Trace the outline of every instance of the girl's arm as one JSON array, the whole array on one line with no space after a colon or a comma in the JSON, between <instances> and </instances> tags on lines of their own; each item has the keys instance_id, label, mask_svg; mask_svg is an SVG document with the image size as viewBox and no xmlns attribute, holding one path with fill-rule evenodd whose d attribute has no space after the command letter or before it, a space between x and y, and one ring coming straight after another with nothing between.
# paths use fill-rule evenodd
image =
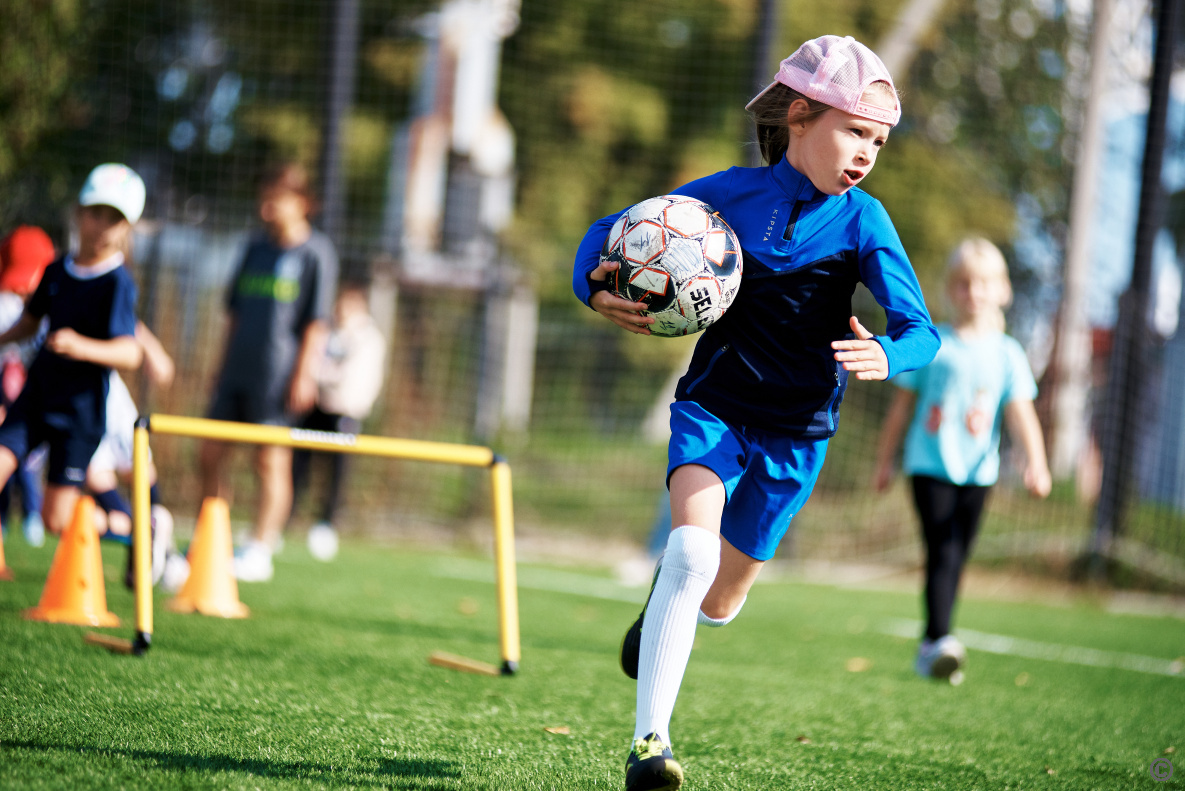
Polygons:
<instances>
[{"instance_id":1,"label":"girl's arm","mask_svg":"<svg viewBox=\"0 0 1185 791\"><path fill-rule=\"evenodd\" d=\"M887 320L886 334L875 339L885 353L889 378L901 372L921 368L933 359L940 346L939 336L930 318L919 283L894 227L883 207L877 201L870 201L861 212L858 231L859 257L858 263L861 279L885 311ZM862 379L877 378L873 376L857 376Z\"/></svg>"},{"instance_id":2,"label":"girl's arm","mask_svg":"<svg viewBox=\"0 0 1185 791\"><path fill-rule=\"evenodd\" d=\"M588 306L622 328L638 334L650 335L648 325L654 323L653 317L638 315L648 307L645 303L628 301L603 290L596 289L596 284L605 282L609 273L618 268L616 263L601 264L600 252L609 231L624 211L620 211L597 220L586 233L577 250L574 263L572 284L575 295ZM692 197L719 209L730 183L732 170L718 173L684 184L670 193Z\"/></svg>"},{"instance_id":3,"label":"girl's arm","mask_svg":"<svg viewBox=\"0 0 1185 791\"><path fill-rule=\"evenodd\" d=\"M1042 430L1032 400L1028 399L1019 399L1009 402L1005 407L1005 417L1010 433L1020 442L1024 449L1027 463L1023 475L1024 485L1029 492L1035 496L1045 498L1051 491L1051 474L1048 466Z\"/></svg>"},{"instance_id":4,"label":"girl's arm","mask_svg":"<svg viewBox=\"0 0 1185 791\"><path fill-rule=\"evenodd\" d=\"M287 404L289 411L297 415L309 412L315 404L318 392L318 386L316 376L318 366L324 354L325 344L328 334L327 323L321 320L313 320L307 324L303 332L301 345L290 383Z\"/></svg>"},{"instance_id":5,"label":"girl's arm","mask_svg":"<svg viewBox=\"0 0 1185 791\"><path fill-rule=\"evenodd\" d=\"M172 383L175 373L175 365L173 360L164 348L160 341L142 321L136 321L135 339L141 345L144 357L143 362L145 370L152 382L159 387L167 387Z\"/></svg>"},{"instance_id":6,"label":"girl's arm","mask_svg":"<svg viewBox=\"0 0 1185 791\"><path fill-rule=\"evenodd\" d=\"M21 341L35 334L40 323L40 318L32 315L26 311L21 316L15 324L6 331L0 334L0 346L13 342Z\"/></svg>"},{"instance_id":7,"label":"girl's arm","mask_svg":"<svg viewBox=\"0 0 1185 791\"><path fill-rule=\"evenodd\" d=\"M45 344L48 349L63 357L91 363L105 367L123 370L134 370L140 366L143 358L143 349L133 336L120 336L107 340L96 339L81 335L71 328L62 328L51 333L47 338Z\"/></svg>"},{"instance_id":8,"label":"girl's arm","mask_svg":"<svg viewBox=\"0 0 1185 791\"><path fill-rule=\"evenodd\" d=\"M898 387L885 419L878 441L877 450L877 464L874 476L874 487L878 492L886 490L893 479L896 455L909 424L916 401L917 393Z\"/></svg>"}]
</instances>

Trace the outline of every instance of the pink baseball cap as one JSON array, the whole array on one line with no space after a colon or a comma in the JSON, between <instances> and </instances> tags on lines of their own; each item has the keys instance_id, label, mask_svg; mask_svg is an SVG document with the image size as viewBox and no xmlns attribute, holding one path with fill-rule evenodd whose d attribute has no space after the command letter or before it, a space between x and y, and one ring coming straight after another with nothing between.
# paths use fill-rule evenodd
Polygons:
<instances>
[{"instance_id":1,"label":"pink baseball cap","mask_svg":"<svg viewBox=\"0 0 1185 791\"><path fill-rule=\"evenodd\" d=\"M875 82L885 82L896 92L889 72L878 56L867 47L851 37L826 35L803 43L791 56L782 61L774 81L745 106L747 111L776 84L781 83L807 97L860 117L895 126L902 116L899 99L894 108L888 109L863 101L863 96L868 87Z\"/></svg>"}]
</instances>

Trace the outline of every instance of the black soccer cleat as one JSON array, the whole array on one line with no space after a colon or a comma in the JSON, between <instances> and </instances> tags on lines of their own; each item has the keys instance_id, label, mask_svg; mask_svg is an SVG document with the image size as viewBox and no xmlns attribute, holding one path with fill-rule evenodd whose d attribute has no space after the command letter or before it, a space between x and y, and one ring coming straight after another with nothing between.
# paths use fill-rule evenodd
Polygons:
<instances>
[{"instance_id":1,"label":"black soccer cleat","mask_svg":"<svg viewBox=\"0 0 1185 791\"><path fill-rule=\"evenodd\" d=\"M626 763L626 772L625 785L626 791L675 791L681 787L684 777L682 768L673 758L673 753L655 732L643 738L636 739Z\"/></svg>"},{"instance_id":2,"label":"black soccer cleat","mask_svg":"<svg viewBox=\"0 0 1185 791\"><path fill-rule=\"evenodd\" d=\"M635 621L629 628L623 637L620 652L620 662L624 673L630 678L636 680L638 676L641 636L642 628L645 614L661 569L661 557L656 566L647 600L641 612Z\"/></svg>"}]
</instances>

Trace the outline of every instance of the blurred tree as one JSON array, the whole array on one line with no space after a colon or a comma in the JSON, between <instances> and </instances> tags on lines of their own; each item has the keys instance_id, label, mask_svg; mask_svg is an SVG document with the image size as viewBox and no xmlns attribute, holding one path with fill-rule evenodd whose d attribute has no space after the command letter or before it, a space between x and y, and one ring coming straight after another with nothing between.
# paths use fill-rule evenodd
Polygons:
<instances>
[{"instance_id":1,"label":"blurred tree","mask_svg":"<svg viewBox=\"0 0 1185 791\"><path fill-rule=\"evenodd\" d=\"M688 3L558 0L526 5L521 32L507 44L502 99L521 142L519 214L510 242L516 257L538 276L544 295L565 299L571 253L592 219L694 178L743 161L749 131L741 109L752 92L747 79L757 0ZM909 74L898 75L905 115L865 187L888 206L929 294L938 293L946 253L966 232L982 233L1007 248L1014 235L1017 203L1039 207L1038 225L1059 239L1066 209L1065 185L1069 176L1064 122L1067 23L1058 0L949 0L936 28L926 36ZM781 48L786 55L803 40L826 33L851 34L873 46L892 25L902 2L840 0L826 4L784 3Z\"/></svg>"},{"instance_id":2,"label":"blurred tree","mask_svg":"<svg viewBox=\"0 0 1185 791\"><path fill-rule=\"evenodd\" d=\"M1073 44L1065 6L1061 0L949 0L939 28L927 41L906 79L907 132L942 157L954 159L961 167L933 174L938 181L926 191L959 190L967 196L959 203L972 211L952 218L950 227L932 226L947 239L943 245L923 242L925 253L914 257L923 270L937 269L955 236L971 231L982 233L1008 250L1015 239L1014 215L1022 207L1036 215L1026 219L1060 249L1063 244L1075 141L1067 121L1078 114L1080 97L1068 88ZM1025 269L1027 262L1010 254L1018 300L1023 300L1039 273ZM1012 218L999 211L1001 202L1010 206ZM982 216L976 203L989 210Z\"/></svg>"},{"instance_id":3,"label":"blurred tree","mask_svg":"<svg viewBox=\"0 0 1185 791\"><path fill-rule=\"evenodd\" d=\"M752 40L756 0L690 3L665 0L642 4L620 0L562 0L524 3L521 30L506 43L501 102L520 142L518 214L509 241L514 256L535 276L544 299L567 300L571 255L591 220L650 196L667 192L687 180L742 162L743 123L741 110L749 92L747 44Z\"/></svg>"},{"instance_id":4,"label":"blurred tree","mask_svg":"<svg viewBox=\"0 0 1185 791\"><path fill-rule=\"evenodd\" d=\"M238 113L242 135L256 147L257 155L295 158L315 169L321 142L321 115L324 105L326 39L330 26L331 3L313 2L277 4L269 0L209 0L210 15L233 56L234 69L244 78ZM346 121L346 166L351 227L363 246L375 237L383 206L393 123L406 118L419 71L422 46L414 20L440 5L434 0L364 1L361 6L357 70L353 109Z\"/></svg>"},{"instance_id":5,"label":"blurred tree","mask_svg":"<svg viewBox=\"0 0 1185 791\"><path fill-rule=\"evenodd\" d=\"M3 65L0 69L0 229L21 221L47 224L45 212L37 208L44 191L54 195L66 189L60 173L40 173L35 178L31 172L38 149L45 137L59 130L81 110L67 98L78 51L85 46L90 30L83 23L84 4L78 0L58 0L54 2L9 3L0 5L0 51L3 55ZM38 188L52 181L50 189Z\"/></svg>"},{"instance_id":6,"label":"blurred tree","mask_svg":"<svg viewBox=\"0 0 1185 791\"><path fill-rule=\"evenodd\" d=\"M0 50L4 58L0 76L0 173L0 224L36 221L62 238L65 207L87 171L101 161L124 160L144 169L144 153L159 145L156 78L149 62L158 42L177 27L172 5L149 0L77 2L58 0L51 2L13 3L0 6Z\"/></svg>"},{"instance_id":7,"label":"blurred tree","mask_svg":"<svg viewBox=\"0 0 1185 791\"><path fill-rule=\"evenodd\" d=\"M258 160L279 154L316 162L327 11L324 3L253 0L55 2L3 5L0 22L5 64L0 80L0 183L6 220L22 206L61 207L86 168L103 159L147 160L175 190L174 211L189 219L187 195L218 196L209 204L226 223L242 222ZM616 0L527 0L520 29L504 48L501 102L517 134L519 153L518 219L507 241L512 255L534 276L546 301L567 302L568 266L575 246L592 219L702 175L743 162L750 132L741 108L753 92L750 73L758 0L659 0L646 4ZM898 75L906 114L866 187L887 204L925 284L933 294L946 252L961 234L974 230L1007 245L1013 234L1016 204L1034 207L1038 227L1060 240L1069 172L1065 104L1067 22L1060 0L951 0L907 75ZM433 0L365 1L362 14L355 110L348 122L350 210L363 246L382 209L393 124L406 117L421 65L415 19L439 5ZM786 53L804 39L827 32L851 34L873 45L892 25L901 1L839 0L825 4L783 3L781 49Z\"/></svg>"}]
</instances>

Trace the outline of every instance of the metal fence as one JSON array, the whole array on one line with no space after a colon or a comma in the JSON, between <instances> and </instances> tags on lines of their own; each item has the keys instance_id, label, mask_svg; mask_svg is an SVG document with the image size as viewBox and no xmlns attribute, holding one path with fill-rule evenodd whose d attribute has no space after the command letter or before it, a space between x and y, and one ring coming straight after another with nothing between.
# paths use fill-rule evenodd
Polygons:
<instances>
[{"instance_id":1,"label":"metal fence","mask_svg":"<svg viewBox=\"0 0 1185 791\"><path fill-rule=\"evenodd\" d=\"M69 203L87 169L102 161L126 160L149 182L149 207L134 244L142 314L178 361L178 380L168 392L152 392L132 377L144 411L204 415L221 356L224 290L254 215L254 178L265 161L292 157L313 166L323 187L322 223L334 238L347 270L372 277L371 305L390 341L384 392L363 430L379 435L494 444L515 466L517 520L524 528L645 539L664 489L665 443L660 415L672 375L685 363L690 341L629 337L574 301L567 286L575 244L593 219L687 180L752 158L744 117L762 25L777 24L775 50L835 28L874 42L893 30L894 10L871 0L829 10L765 2L657 2L501 0L400 1L128 0L117 3L58 3L75 16L34 5L0 11L0 24L26 36L30 60L5 55L5 68L42 81L42 103L0 160L0 223L41 223L69 246ZM941 261L951 244L969 230L986 233L1006 248L1019 298L1013 324L1039 363L1059 284L1030 251L1042 241L1057 259L1066 217L1064 185L1072 171L1085 22L1060 4L1021 0L951 0L902 78L907 113L868 188L886 203L907 244L936 315L941 315ZM916 563L916 523L902 483L881 497L870 486L876 438L893 386L853 382L822 478L781 552L808 558ZM360 458L351 474L345 530L372 535L411 530L462 531L485 513L483 482L468 471ZM1166 443L1164 428L1181 424L1173 386L1166 385L1155 409L1139 406L1146 424L1134 498L1116 551L1133 577L1154 585L1185 587L1182 503L1162 480L1179 455L1185 431ZM977 557L1070 566L1087 545L1095 514L1081 480L1060 480L1046 502L1026 498L1008 450L1001 482L991 499ZM193 443L163 437L155 448L167 501L180 514L196 512L199 492ZM244 460L238 470L238 513L249 514L253 490ZM1149 370L1178 371L1172 338ZM872 327L883 322L866 293L854 308ZM1021 85L1014 64L1041 63ZM1006 145L978 144L975 135L1010 136ZM8 95L34 102L9 78ZM996 127L974 115L981 100ZM1015 93L1038 110L1012 107Z\"/></svg>"}]
</instances>

